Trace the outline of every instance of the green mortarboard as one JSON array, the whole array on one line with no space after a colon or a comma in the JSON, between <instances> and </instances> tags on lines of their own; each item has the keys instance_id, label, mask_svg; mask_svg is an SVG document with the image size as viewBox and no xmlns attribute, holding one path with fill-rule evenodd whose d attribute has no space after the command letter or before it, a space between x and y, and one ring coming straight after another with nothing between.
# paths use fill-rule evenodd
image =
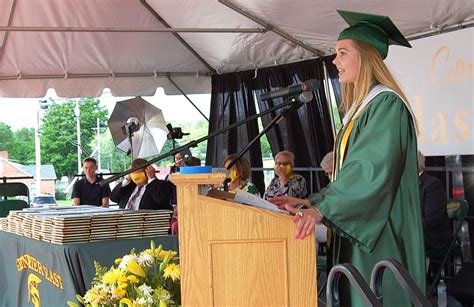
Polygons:
<instances>
[{"instance_id":1,"label":"green mortarboard","mask_svg":"<svg viewBox=\"0 0 474 307\"><path fill-rule=\"evenodd\" d=\"M385 59L388 53L388 45L399 45L411 48L410 44L388 16L378 15L340 10L336 10L340 15L350 26L342 31L339 36L338 40L347 39L352 39L364 42L373 46L379 51L383 59Z\"/></svg>"}]
</instances>

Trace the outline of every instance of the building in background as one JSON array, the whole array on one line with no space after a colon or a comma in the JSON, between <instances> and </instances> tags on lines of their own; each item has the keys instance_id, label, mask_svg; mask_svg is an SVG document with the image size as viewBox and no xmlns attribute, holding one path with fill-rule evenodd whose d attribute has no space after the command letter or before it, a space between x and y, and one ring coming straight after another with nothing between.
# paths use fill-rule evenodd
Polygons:
<instances>
[{"instance_id":1,"label":"building in background","mask_svg":"<svg viewBox=\"0 0 474 307\"><path fill-rule=\"evenodd\" d=\"M8 159L8 151L0 151L0 178L1 182L5 182L5 178L13 178L6 181L7 182L21 182L27 185L30 191L30 196L35 196L35 165L24 165L13 162ZM41 188L42 194L48 194L55 195L55 188L56 174L53 165L41 165ZM29 177L31 178L13 179L16 177Z\"/></svg>"}]
</instances>

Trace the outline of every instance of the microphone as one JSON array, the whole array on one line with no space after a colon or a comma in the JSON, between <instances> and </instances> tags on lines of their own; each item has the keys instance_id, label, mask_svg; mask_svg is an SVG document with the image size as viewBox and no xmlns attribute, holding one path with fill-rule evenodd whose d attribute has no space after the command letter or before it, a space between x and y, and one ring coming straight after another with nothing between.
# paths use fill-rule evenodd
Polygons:
<instances>
[{"instance_id":1,"label":"microphone","mask_svg":"<svg viewBox=\"0 0 474 307\"><path fill-rule=\"evenodd\" d=\"M317 90L320 86L320 84L319 80L314 79L310 79L298 85L296 85L284 88L278 90L265 93L260 96L261 99L264 100L272 99L287 96L293 96L309 91L313 91Z\"/></svg>"}]
</instances>

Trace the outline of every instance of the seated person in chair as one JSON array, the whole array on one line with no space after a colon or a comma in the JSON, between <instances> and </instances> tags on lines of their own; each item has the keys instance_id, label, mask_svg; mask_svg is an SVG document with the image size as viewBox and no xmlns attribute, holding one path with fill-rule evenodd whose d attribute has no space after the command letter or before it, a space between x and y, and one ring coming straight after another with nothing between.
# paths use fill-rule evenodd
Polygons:
<instances>
[{"instance_id":1,"label":"seated person in chair","mask_svg":"<svg viewBox=\"0 0 474 307\"><path fill-rule=\"evenodd\" d=\"M246 158L242 157L232 166L230 170L230 174L229 176L231 181L228 184L228 192L234 192L237 190L241 190L248 193L257 195L261 196L256 186L251 182L249 178L251 173L251 167L249 162ZM223 164L226 169L236 155L232 154L226 157Z\"/></svg>"},{"instance_id":2,"label":"seated person in chair","mask_svg":"<svg viewBox=\"0 0 474 307\"><path fill-rule=\"evenodd\" d=\"M172 210L170 200L172 195L173 185L171 182L157 179L155 175L156 171L150 164L148 167L139 169L126 176L123 181L114 188L110 196L111 200L118 203L120 208L123 208L131 210L150 209L156 210L161 209ZM132 162L131 169L146 163L146 159L137 158Z\"/></svg>"},{"instance_id":3,"label":"seated person in chair","mask_svg":"<svg viewBox=\"0 0 474 307\"><path fill-rule=\"evenodd\" d=\"M263 198L267 200L274 197L287 195L299 198L305 198L307 194L306 182L304 177L293 172L294 162L295 158L293 153L289 151L281 151L275 155L275 164L274 168L276 177L274 177L265 192Z\"/></svg>"},{"instance_id":4,"label":"seated person in chair","mask_svg":"<svg viewBox=\"0 0 474 307\"><path fill-rule=\"evenodd\" d=\"M83 169L85 177L80 179L74 184L72 193L73 203L75 206L84 205L92 205L105 207L109 207L109 202L110 188L108 184L103 186L97 184L103 179L96 176L97 167L97 163L95 159L91 157L88 157L83 160Z\"/></svg>"},{"instance_id":5,"label":"seated person in chair","mask_svg":"<svg viewBox=\"0 0 474 307\"><path fill-rule=\"evenodd\" d=\"M425 158L422 153L418 151L419 190L423 230L424 235L425 249L429 257L429 264L427 277L427 281L430 285L433 281L434 277L440 268L440 264L444 256L444 251L449 245L452 239L452 227L447 212L447 198L446 193L440 180L424 172L425 166ZM446 265L444 268L445 272L451 270L450 266Z\"/></svg>"},{"instance_id":6,"label":"seated person in chair","mask_svg":"<svg viewBox=\"0 0 474 307\"><path fill-rule=\"evenodd\" d=\"M452 227L447 212L447 198L446 193L440 180L424 172L425 166L425 158L422 153L418 151L419 190L423 229L424 233L425 249L433 249L444 248L448 246L452 239Z\"/></svg>"}]
</instances>

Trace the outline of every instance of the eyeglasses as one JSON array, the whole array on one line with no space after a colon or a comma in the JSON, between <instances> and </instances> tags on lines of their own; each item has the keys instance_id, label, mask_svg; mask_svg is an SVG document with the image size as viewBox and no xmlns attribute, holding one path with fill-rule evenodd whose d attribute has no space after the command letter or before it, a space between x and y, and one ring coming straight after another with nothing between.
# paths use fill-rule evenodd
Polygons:
<instances>
[{"instance_id":1,"label":"eyeglasses","mask_svg":"<svg viewBox=\"0 0 474 307\"><path fill-rule=\"evenodd\" d=\"M285 166L283 165L288 165L292 163L289 161L275 161L275 165L281 166L281 165Z\"/></svg>"}]
</instances>

